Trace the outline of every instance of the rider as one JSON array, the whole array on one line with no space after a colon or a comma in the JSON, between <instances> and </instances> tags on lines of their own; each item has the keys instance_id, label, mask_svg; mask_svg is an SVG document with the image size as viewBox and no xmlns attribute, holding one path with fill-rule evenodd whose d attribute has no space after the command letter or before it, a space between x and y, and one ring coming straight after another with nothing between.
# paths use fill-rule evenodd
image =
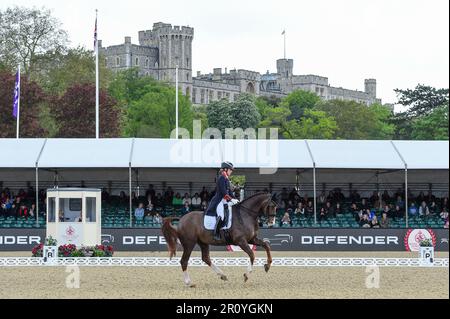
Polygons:
<instances>
[{"instance_id":1,"label":"rider","mask_svg":"<svg viewBox=\"0 0 450 319\"><path fill-rule=\"evenodd\" d=\"M214 233L214 240L220 240L220 230L224 223L224 206L226 205L231 207L239 202L238 199L234 198L231 188L229 177L230 177L234 169L233 164L230 162L226 161L221 164L221 168L217 180L216 186L216 190L215 194L211 200L207 209L206 214L210 216L216 216L216 223Z\"/></svg>"}]
</instances>

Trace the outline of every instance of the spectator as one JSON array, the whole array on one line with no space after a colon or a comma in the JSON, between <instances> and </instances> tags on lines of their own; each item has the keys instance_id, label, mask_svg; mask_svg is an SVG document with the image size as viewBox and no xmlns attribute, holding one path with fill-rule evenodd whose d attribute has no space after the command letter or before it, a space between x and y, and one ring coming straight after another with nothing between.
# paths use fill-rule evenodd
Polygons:
<instances>
[{"instance_id":1,"label":"spectator","mask_svg":"<svg viewBox=\"0 0 450 319\"><path fill-rule=\"evenodd\" d=\"M110 196L106 189L107 188L102 188L101 196L101 200L103 201L107 201L109 200L109 196Z\"/></svg>"},{"instance_id":2,"label":"spectator","mask_svg":"<svg viewBox=\"0 0 450 319\"><path fill-rule=\"evenodd\" d=\"M319 217L319 221L326 220L328 219L328 215L327 217L328 211L324 208L326 207L322 207L320 211Z\"/></svg>"},{"instance_id":3,"label":"spectator","mask_svg":"<svg viewBox=\"0 0 450 319\"><path fill-rule=\"evenodd\" d=\"M305 210L302 203L300 201L297 205L297 206L294 213L295 213L296 216L303 216L301 217L305 216Z\"/></svg>"},{"instance_id":4,"label":"spectator","mask_svg":"<svg viewBox=\"0 0 450 319\"><path fill-rule=\"evenodd\" d=\"M195 193L194 197L192 197L191 202L191 206L192 204L193 208L198 209L201 207L201 198L200 198L198 193Z\"/></svg>"},{"instance_id":5,"label":"spectator","mask_svg":"<svg viewBox=\"0 0 450 319\"><path fill-rule=\"evenodd\" d=\"M417 200L418 202L422 202L426 200L426 199L425 195L423 191L420 191L419 196L418 194Z\"/></svg>"},{"instance_id":6,"label":"spectator","mask_svg":"<svg viewBox=\"0 0 450 319\"><path fill-rule=\"evenodd\" d=\"M206 191L206 187L203 186L202 191L200 193L200 198L203 200L209 201L209 194L207 190Z\"/></svg>"},{"instance_id":7,"label":"spectator","mask_svg":"<svg viewBox=\"0 0 450 319\"><path fill-rule=\"evenodd\" d=\"M182 210L182 215L184 215L190 212L190 206L188 202L185 202L183 207Z\"/></svg>"},{"instance_id":8,"label":"spectator","mask_svg":"<svg viewBox=\"0 0 450 319\"><path fill-rule=\"evenodd\" d=\"M322 191L322 193L320 195L318 199L318 203L321 205L324 205L326 202L326 196L324 191Z\"/></svg>"},{"instance_id":9,"label":"spectator","mask_svg":"<svg viewBox=\"0 0 450 319\"><path fill-rule=\"evenodd\" d=\"M153 184L149 184L149 187L146 191L146 195L145 195L147 199L151 199L152 202L154 202L156 197L156 193L153 187Z\"/></svg>"},{"instance_id":10,"label":"spectator","mask_svg":"<svg viewBox=\"0 0 450 319\"><path fill-rule=\"evenodd\" d=\"M81 211L79 217L78 216L75 220L75 222L82 222L82 213Z\"/></svg>"},{"instance_id":11,"label":"spectator","mask_svg":"<svg viewBox=\"0 0 450 319\"><path fill-rule=\"evenodd\" d=\"M293 209L295 209L295 205L294 205L293 201L289 200L287 205L286 208L287 209L295 210Z\"/></svg>"},{"instance_id":12,"label":"spectator","mask_svg":"<svg viewBox=\"0 0 450 319\"><path fill-rule=\"evenodd\" d=\"M399 205L397 205L395 206L394 215L394 219L400 219L404 217L404 212Z\"/></svg>"},{"instance_id":13,"label":"spectator","mask_svg":"<svg viewBox=\"0 0 450 319\"><path fill-rule=\"evenodd\" d=\"M309 217L313 216L314 212L314 207L312 201L308 201L308 203L306 207L305 212L306 216Z\"/></svg>"},{"instance_id":14,"label":"spectator","mask_svg":"<svg viewBox=\"0 0 450 319\"><path fill-rule=\"evenodd\" d=\"M345 197L340 188L337 188L335 192L335 201L338 203L343 203L345 201Z\"/></svg>"},{"instance_id":15,"label":"spectator","mask_svg":"<svg viewBox=\"0 0 450 319\"><path fill-rule=\"evenodd\" d=\"M449 208L449 202L448 197L446 197L442 199L441 204L441 208L446 208L448 212Z\"/></svg>"},{"instance_id":16,"label":"spectator","mask_svg":"<svg viewBox=\"0 0 450 319\"><path fill-rule=\"evenodd\" d=\"M334 214L334 210L332 209L331 202L329 201L327 201L325 207L326 212L327 216L328 216L332 215L330 216L337 217Z\"/></svg>"},{"instance_id":17,"label":"spectator","mask_svg":"<svg viewBox=\"0 0 450 319\"><path fill-rule=\"evenodd\" d=\"M154 220L153 221L158 224L161 224L162 222L162 218L160 214L158 213L156 213L154 217Z\"/></svg>"},{"instance_id":18,"label":"spectator","mask_svg":"<svg viewBox=\"0 0 450 319\"><path fill-rule=\"evenodd\" d=\"M35 217L36 211L36 205L33 203L31 206L30 210L28 212L30 216L31 217Z\"/></svg>"},{"instance_id":19,"label":"spectator","mask_svg":"<svg viewBox=\"0 0 450 319\"><path fill-rule=\"evenodd\" d=\"M25 217L27 220L29 215L28 212L28 207L27 209L26 205L22 204L19 206L18 215L20 217Z\"/></svg>"},{"instance_id":20,"label":"spectator","mask_svg":"<svg viewBox=\"0 0 450 319\"><path fill-rule=\"evenodd\" d=\"M446 220L445 219L444 227L445 229L449 229L449 221L448 216Z\"/></svg>"},{"instance_id":21,"label":"spectator","mask_svg":"<svg viewBox=\"0 0 450 319\"><path fill-rule=\"evenodd\" d=\"M361 215L361 219L359 223L360 227L366 228L370 228L371 227L370 222L368 218L368 215L364 213Z\"/></svg>"},{"instance_id":22,"label":"spectator","mask_svg":"<svg viewBox=\"0 0 450 319\"><path fill-rule=\"evenodd\" d=\"M422 201L421 206L419 208L419 216L423 218L424 217L428 217L430 215L430 211L425 201Z\"/></svg>"},{"instance_id":23,"label":"spectator","mask_svg":"<svg viewBox=\"0 0 450 319\"><path fill-rule=\"evenodd\" d=\"M155 200L155 205L156 207L160 207L160 208L164 207L164 199L161 193L157 193Z\"/></svg>"},{"instance_id":24,"label":"spectator","mask_svg":"<svg viewBox=\"0 0 450 319\"><path fill-rule=\"evenodd\" d=\"M440 214L441 219L445 221L447 219L448 219L449 214L448 213L447 208L444 207L441 213Z\"/></svg>"},{"instance_id":25,"label":"spectator","mask_svg":"<svg viewBox=\"0 0 450 319\"><path fill-rule=\"evenodd\" d=\"M281 221L282 225L289 225L291 224L291 220L288 212L285 212L284 216L283 216Z\"/></svg>"},{"instance_id":26,"label":"spectator","mask_svg":"<svg viewBox=\"0 0 450 319\"><path fill-rule=\"evenodd\" d=\"M297 194L297 191L294 187L289 194L289 198L288 196L289 201L290 201L294 202Z\"/></svg>"},{"instance_id":27,"label":"spectator","mask_svg":"<svg viewBox=\"0 0 450 319\"><path fill-rule=\"evenodd\" d=\"M267 226L270 228L272 228L275 224L276 226L276 217L274 216L270 216L267 222Z\"/></svg>"},{"instance_id":28,"label":"spectator","mask_svg":"<svg viewBox=\"0 0 450 319\"><path fill-rule=\"evenodd\" d=\"M174 192L171 187L170 185L164 193L164 198L165 204L169 205L173 204Z\"/></svg>"},{"instance_id":29,"label":"spectator","mask_svg":"<svg viewBox=\"0 0 450 319\"><path fill-rule=\"evenodd\" d=\"M429 208L430 214L431 216L435 216L438 212L438 209L435 201L432 201L430 206Z\"/></svg>"},{"instance_id":30,"label":"spectator","mask_svg":"<svg viewBox=\"0 0 450 319\"><path fill-rule=\"evenodd\" d=\"M143 220L145 211L144 212L144 207L143 203L139 203L138 209L137 207L135 210L135 217L137 221L141 221Z\"/></svg>"},{"instance_id":31,"label":"spectator","mask_svg":"<svg viewBox=\"0 0 450 319\"><path fill-rule=\"evenodd\" d=\"M59 212L59 222L65 222L65 218L64 213L62 209L60 209Z\"/></svg>"},{"instance_id":32,"label":"spectator","mask_svg":"<svg viewBox=\"0 0 450 319\"><path fill-rule=\"evenodd\" d=\"M365 210L369 209L369 205L366 198L363 198L361 201L361 209Z\"/></svg>"},{"instance_id":33,"label":"spectator","mask_svg":"<svg viewBox=\"0 0 450 319\"><path fill-rule=\"evenodd\" d=\"M176 194L172 199L172 205L175 206L181 206L183 205L183 201L181 197L180 193L176 193Z\"/></svg>"},{"instance_id":34,"label":"spectator","mask_svg":"<svg viewBox=\"0 0 450 319\"><path fill-rule=\"evenodd\" d=\"M380 223L379 223L376 215L375 214L371 220L370 224L371 228L380 228Z\"/></svg>"},{"instance_id":35,"label":"spectator","mask_svg":"<svg viewBox=\"0 0 450 319\"><path fill-rule=\"evenodd\" d=\"M189 207L191 205L191 201L190 197L188 193L185 193L184 197L182 201L183 206L184 205L187 203Z\"/></svg>"},{"instance_id":36,"label":"spectator","mask_svg":"<svg viewBox=\"0 0 450 319\"><path fill-rule=\"evenodd\" d=\"M416 207L414 202L412 202L410 207L408 211L409 215L413 217L417 216L418 212L417 207Z\"/></svg>"},{"instance_id":37,"label":"spectator","mask_svg":"<svg viewBox=\"0 0 450 319\"><path fill-rule=\"evenodd\" d=\"M337 217L336 216L336 215L344 213L343 212L341 208L341 206L339 202L337 202L334 207L333 210L333 216Z\"/></svg>"},{"instance_id":38,"label":"spectator","mask_svg":"<svg viewBox=\"0 0 450 319\"><path fill-rule=\"evenodd\" d=\"M204 211L206 210L208 206L208 202L205 200L203 200L201 206L201 210Z\"/></svg>"},{"instance_id":39,"label":"spectator","mask_svg":"<svg viewBox=\"0 0 450 319\"><path fill-rule=\"evenodd\" d=\"M372 207L377 207L377 203L379 200L379 196L377 192L375 191L373 191L373 193L371 197L370 196L369 201Z\"/></svg>"},{"instance_id":40,"label":"spectator","mask_svg":"<svg viewBox=\"0 0 450 319\"><path fill-rule=\"evenodd\" d=\"M371 221L374 217L375 216L376 216L374 211L369 210L371 209L366 209L365 212L362 213L365 214L368 216L369 221Z\"/></svg>"},{"instance_id":41,"label":"spectator","mask_svg":"<svg viewBox=\"0 0 450 319\"><path fill-rule=\"evenodd\" d=\"M383 228L389 228L389 222L388 215L387 213L383 211L382 213L382 217L380 221L380 227Z\"/></svg>"},{"instance_id":42,"label":"spectator","mask_svg":"<svg viewBox=\"0 0 450 319\"><path fill-rule=\"evenodd\" d=\"M405 204L401 196L397 196L396 202L395 205L398 206L403 209Z\"/></svg>"},{"instance_id":43,"label":"spectator","mask_svg":"<svg viewBox=\"0 0 450 319\"><path fill-rule=\"evenodd\" d=\"M305 205L307 205L309 201L308 193L307 195L306 192L302 199L302 203Z\"/></svg>"},{"instance_id":44,"label":"spectator","mask_svg":"<svg viewBox=\"0 0 450 319\"><path fill-rule=\"evenodd\" d=\"M356 221L359 222L360 220L360 215L359 217L361 210L357 207L356 203L353 202L350 209L351 212Z\"/></svg>"},{"instance_id":45,"label":"spectator","mask_svg":"<svg viewBox=\"0 0 450 319\"><path fill-rule=\"evenodd\" d=\"M128 198L125 193L124 191L121 191L119 196L119 200L120 204L126 204L128 202Z\"/></svg>"}]
</instances>

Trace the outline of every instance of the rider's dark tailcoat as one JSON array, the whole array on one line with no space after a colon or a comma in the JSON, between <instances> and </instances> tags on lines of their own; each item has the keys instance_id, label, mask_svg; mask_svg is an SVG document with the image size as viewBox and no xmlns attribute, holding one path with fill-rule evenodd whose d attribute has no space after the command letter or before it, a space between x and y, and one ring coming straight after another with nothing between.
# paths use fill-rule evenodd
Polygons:
<instances>
[{"instance_id":1,"label":"rider's dark tailcoat","mask_svg":"<svg viewBox=\"0 0 450 319\"><path fill-rule=\"evenodd\" d=\"M222 174L218 177L216 185L216 190L215 194L211 200L206 211L206 215L211 216L216 216L216 211L217 207L221 201L223 199L227 199L225 200L229 201L233 198L234 198L231 188L230 182L228 178L224 172L223 174Z\"/></svg>"}]
</instances>

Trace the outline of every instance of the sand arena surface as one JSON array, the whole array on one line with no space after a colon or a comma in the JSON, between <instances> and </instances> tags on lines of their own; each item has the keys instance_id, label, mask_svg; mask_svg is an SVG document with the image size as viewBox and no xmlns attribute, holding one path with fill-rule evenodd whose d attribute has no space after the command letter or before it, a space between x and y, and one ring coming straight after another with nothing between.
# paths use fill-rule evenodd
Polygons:
<instances>
[{"instance_id":1,"label":"sand arena surface","mask_svg":"<svg viewBox=\"0 0 450 319\"><path fill-rule=\"evenodd\" d=\"M366 267L273 267L265 274L263 267L255 267L248 282L244 284L243 277L246 267L221 267L229 281L223 281L208 267L189 267L188 271L196 288L184 287L181 267L80 267L80 288L66 288L66 280L70 273L66 271L66 267L0 267L0 298L157 298L307 298L449 298L449 268L439 268L379 267L380 279L378 288L366 288L366 279L372 273L366 272ZM397 252L393 253L383 252L274 252L274 257L383 257L416 258L418 253ZM114 256L144 256L167 257L167 252L157 252L149 253L135 252L131 253L119 252ZM243 253L211 252L212 257L243 257ZM1 252L0 257L13 256L30 256L26 253ZM448 253L436 253L436 257L448 257ZM264 252L257 252L257 257L265 257ZM194 252L193 256L200 256L198 252Z\"/></svg>"}]
</instances>

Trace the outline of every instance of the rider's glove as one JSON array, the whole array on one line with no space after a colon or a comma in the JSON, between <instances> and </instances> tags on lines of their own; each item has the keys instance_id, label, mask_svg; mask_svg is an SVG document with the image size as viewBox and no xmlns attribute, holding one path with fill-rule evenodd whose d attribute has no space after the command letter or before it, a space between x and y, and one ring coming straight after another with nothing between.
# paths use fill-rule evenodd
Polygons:
<instances>
[{"instance_id":1,"label":"rider's glove","mask_svg":"<svg viewBox=\"0 0 450 319\"><path fill-rule=\"evenodd\" d=\"M229 203L227 204L230 206L232 206L240 202L239 201L238 199L233 199L235 198L231 199Z\"/></svg>"}]
</instances>

